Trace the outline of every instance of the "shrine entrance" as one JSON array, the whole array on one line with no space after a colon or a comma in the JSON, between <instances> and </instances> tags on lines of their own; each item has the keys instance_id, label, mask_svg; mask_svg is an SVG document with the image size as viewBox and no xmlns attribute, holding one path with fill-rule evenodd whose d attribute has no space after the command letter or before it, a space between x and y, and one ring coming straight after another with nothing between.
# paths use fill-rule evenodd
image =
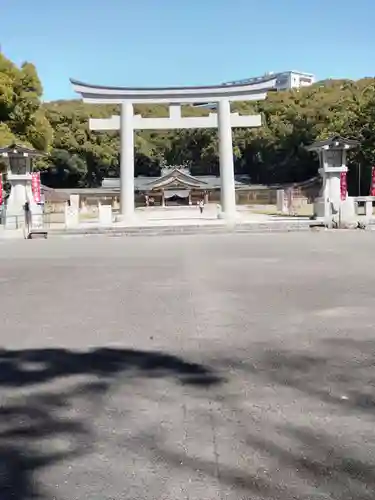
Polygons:
<instances>
[{"instance_id":1,"label":"shrine entrance","mask_svg":"<svg viewBox=\"0 0 375 500\"><path fill-rule=\"evenodd\" d=\"M190 194L190 190L182 190L178 191L172 190L167 190L165 191L164 192L164 200L165 206L187 206L192 203L191 202Z\"/></svg>"},{"instance_id":2,"label":"shrine entrance","mask_svg":"<svg viewBox=\"0 0 375 500\"><path fill-rule=\"evenodd\" d=\"M114 87L88 84L71 79L74 90L82 96L84 102L99 104L120 104L121 113L110 118L90 119L90 130L120 130L120 190L120 219L131 220L134 215L135 206L134 189L134 130L162 130L212 128L218 128L218 141L221 189L221 217L232 221L236 216L236 207L232 127L261 127L261 115L242 115L231 111L231 102L261 100L265 99L268 91L276 88L276 78L272 76L266 79L238 84L189 87L141 88ZM145 117L136 113L134 107L138 104L167 104L169 108L169 116L164 118L158 117ZM210 102L216 103L217 112L204 116L183 116L182 105L192 105Z\"/></svg>"}]
</instances>

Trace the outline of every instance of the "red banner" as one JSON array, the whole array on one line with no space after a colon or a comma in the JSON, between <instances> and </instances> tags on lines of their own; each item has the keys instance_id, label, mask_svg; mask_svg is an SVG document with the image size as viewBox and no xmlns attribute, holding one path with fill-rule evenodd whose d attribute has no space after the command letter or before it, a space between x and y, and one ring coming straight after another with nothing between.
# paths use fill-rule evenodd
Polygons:
<instances>
[{"instance_id":1,"label":"red banner","mask_svg":"<svg viewBox=\"0 0 375 500\"><path fill-rule=\"evenodd\" d=\"M347 176L346 172L341 172L340 177L340 189L341 199L342 201L346 200L347 196Z\"/></svg>"},{"instance_id":2,"label":"red banner","mask_svg":"<svg viewBox=\"0 0 375 500\"><path fill-rule=\"evenodd\" d=\"M30 175L32 176L31 182L32 186L32 192L34 199L36 203L40 203L41 201L41 187L40 176L40 172L34 172Z\"/></svg>"},{"instance_id":3,"label":"red banner","mask_svg":"<svg viewBox=\"0 0 375 500\"><path fill-rule=\"evenodd\" d=\"M375 167L372 167L371 176L371 183L370 192L370 196L375 196Z\"/></svg>"},{"instance_id":4,"label":"red banner","mask_svg":"<svg viewBox=\"0 0 375 500\"><path fill-rule=\"evenodd\" d=\"M2 174L0 174L0 205L4 204L3 203L3 185Z\"/></svg>"}]
</instances>

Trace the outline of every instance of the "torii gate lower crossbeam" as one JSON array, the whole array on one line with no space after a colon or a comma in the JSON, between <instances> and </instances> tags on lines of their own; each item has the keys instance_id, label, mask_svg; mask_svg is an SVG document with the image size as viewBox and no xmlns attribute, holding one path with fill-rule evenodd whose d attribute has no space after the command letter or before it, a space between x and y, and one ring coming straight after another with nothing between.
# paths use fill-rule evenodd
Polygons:
<instances>
[{"instance_id":1,"label":"torii gate lower crossbeam","mask_svg":"<svg viewBox=\"0 0 375 500\"><path fill-rule=\"evenodd\" d=\"M143 129L208 128L218 126L221 187L222 216L231 221L236 215L235 185L232 136L232 127L252 127L261 125L260 116L241 116L236 113L231 113L230 106L230 101L262 100L266 98L267 91L275 88L276 80L273 76L264 80L241 84L194 87L140 88L112 87L93 85L71 80L75 91L81 94L85 102L100 104L121 104L121 116L107 119L90 120L90 129L95 130L120 130L121 144L120 164L121 208L121 215L124 220L131 220L134 215L135 206L134 201L134 130ZM134 105L143 103L168 104L170 112L169 118L144 118L138 115L134 115ZM181 104L205 103L217 102L217 114L212 113L207 117L181 117Z\"/></svg>"}]
</instances>

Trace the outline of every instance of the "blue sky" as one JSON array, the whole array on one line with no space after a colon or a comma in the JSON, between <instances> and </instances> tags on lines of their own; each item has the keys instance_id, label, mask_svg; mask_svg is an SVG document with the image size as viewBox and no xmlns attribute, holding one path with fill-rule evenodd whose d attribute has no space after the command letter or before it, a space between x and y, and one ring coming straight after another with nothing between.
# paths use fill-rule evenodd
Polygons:
<instances>
[{"instance_id":1,"label":"blue sky","mask_svg":"<svg viewBox=\"0 0 375 500\"><path fill-rule=\"evenodd\" d=\"M316 74L318 78L341 77L357 78L375 75L375 0L102 0L0 0L0 43L4 54L17 63L27 60L36 64L43 83L46 100L75 97L68 82L70 77L93 83L132 86L155 86L209 84L260 75L268 71L295 69Z\"/></svg>"}]
</instances>

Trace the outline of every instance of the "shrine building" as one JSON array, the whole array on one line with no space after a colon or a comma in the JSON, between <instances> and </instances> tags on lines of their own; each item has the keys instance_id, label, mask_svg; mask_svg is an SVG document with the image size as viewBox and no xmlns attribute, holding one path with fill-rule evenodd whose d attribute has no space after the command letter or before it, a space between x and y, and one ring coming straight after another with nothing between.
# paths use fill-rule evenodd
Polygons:
<instances>
[{"instance_id":1,"label":"shrine building","mask_svg":"<svg viewBox=\"0 0 375 500\"><path fill-rule=\"evenodd\" d=\"M139 176L135 177L134 181L135 197L137 205L149 204L162 206L175 205L188 205L195 204L202 199L207 203L220 201L220 197L221 183L220 176L210 175L206 175L192 176L190 169L183 165L176 166L166 166L161 168L161 174L159 177ZM106 191L110 191L114 192L120 189L120 178L104 178L102 182L102 189ZM249 188L250 181L247 176L235 177L235 188L241 190Z\"/></svg>"}]
</instances>

